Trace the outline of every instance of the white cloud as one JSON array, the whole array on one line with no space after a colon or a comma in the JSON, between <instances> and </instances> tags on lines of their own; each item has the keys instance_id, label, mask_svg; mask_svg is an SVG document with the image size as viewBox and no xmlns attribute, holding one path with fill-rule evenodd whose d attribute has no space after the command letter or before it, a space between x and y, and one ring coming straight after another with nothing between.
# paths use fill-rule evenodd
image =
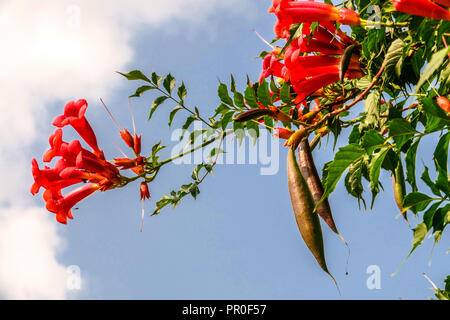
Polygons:
<instances>
[{"instance_id":1,"label":"white cloud","mask_svg":"<svg viewBox=\"0 0 450 320\"><path fill-rule=\"evenodd\" d=\"M38 297L44 299L58 299L65 298L67 293L67 277L66 268L59 264L55 257L62 247L64 241L57 233L57 227L52 218L44 209L33 208L0 209L0 297L8 299L28 299Z\"/></svg>"},{"instance_id":2,"label":"white cloud","mask_svg":"<svg viewBox=\"0 0 450 320\"><path fill-rule=\"evenodd\" d=\"M125 69L133 57L133 49L130 44L134 33L139 26L159 27L175 20L187 20L197 25L207 23L211 13L220 10L236 10L237 4L243 14L249 10L241 9L249 3L241 0L216 1L210 0L122 0L110 1L102 0L90 1L42 0L38 1L11 0L0 2L0 28L3 32L0 65L0 85L2 89L0 127L0 174L4 182L0 186L0 294L9 298L65 298L67 294L63 275L65 268L56 261L56 244L60 242L53 217L39 209L26 209L29 205L30 155L27 149L32 143L45 141L36 134L43 130L48 132L49 116L47 112L48 105L55 102L61 103L81 97L91 100L102 96L106 98L111 90L119 85L118 78L113 76L115 71Z\"/></svg>"}]
</instances>

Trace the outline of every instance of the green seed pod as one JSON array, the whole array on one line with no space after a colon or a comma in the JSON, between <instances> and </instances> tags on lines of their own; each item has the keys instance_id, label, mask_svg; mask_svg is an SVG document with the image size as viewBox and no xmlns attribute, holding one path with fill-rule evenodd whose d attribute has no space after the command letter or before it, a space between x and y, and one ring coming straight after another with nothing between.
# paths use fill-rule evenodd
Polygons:
<instances>
[{"instance_id":1,"label":"green seed pod","mask_svg":"<svg viewBox=\"0 0 450 320\"><path fill-rule=\"evenodd\" d=\"M403 206L402 206L404 198L406 194L406 188L404 174L401 159L399 159L399 160L393 174L393 186L394 196L396 203L402 214L405 220L408 222L407 215L406 211L402 212L403 210Z\"/></svg>"},{"instance_id":2,"label":"green seed pod","mask_svg":"<svg viewBox=\"0 0 450 320\"><path fill-rule=\"evenodd\" d=\"M244 122L259 118L259 117L267 115L273 115L272 111L268 109L251 109L249 110L244 112L236 116L234 119L235 122Z\"/></svg>"},{"instance_id":3,"label":"green seed pod","mask_svg":"<svg viewBox=\"0 0 450 320\"><path fill-rule=\"evenodd\" d=\"M301 235L305 243L316 259L320 266L333 280L336 283L334 279L329 272L326 264L325 257L322 233L318 215L314 211L314 201L305 179L302 174L298 165L294 150L291 146L288 151L287 164L287 171L289 192L297 224Z\"/></svg>"},{"instance_id":4,"label":"green seed pod","mask_svg":"<svg viewBox=\"0 0 450 320\"><path fill-rule=\"evenodd\" d=\"M341 81L343 81L346 73L350 64L350 61L353 53L356 47L356 45L351 45L345 49L341 57L339 71L339 77Z\"/></svg>"}]
</instances>

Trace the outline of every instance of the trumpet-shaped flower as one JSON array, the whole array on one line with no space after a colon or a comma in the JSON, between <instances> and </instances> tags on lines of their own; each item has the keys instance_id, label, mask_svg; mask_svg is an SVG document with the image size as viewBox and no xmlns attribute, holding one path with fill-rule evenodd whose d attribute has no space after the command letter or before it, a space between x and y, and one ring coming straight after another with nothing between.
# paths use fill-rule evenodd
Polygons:
<instances>
[{"instance_id":1,"label":"trumpet-shaped flower","mask_svg":"<svg viewBox=\"0 0 450 320\"><path fill-rule=\"evenodd\" d=\"M67 219L72 217L71 209L79 202L92 194L100 189L100 186L96 184L87 184L69 192L67 195L63 196L59 193L56 194L56 197L54 192L51 197L47 197L46 202L46 206L47 210L56 214L56 218L58 222L65 224L67 223Z\"/></svg>"},{"instance_id":2,"label":"trumpet-shaped flower","mask_svg":"<svg viewBox=\"0 0 450 320\"><path fill-rule=\"evenodd\" d=\"M450 0L436 0L432 1L428 0L393 0L395 10L409 14L441 20L446 20L450 21L450 11L438 5L439 4L450 7Z\"/></svg>"},{"instance_id":3,"label":"trumpet-shaped flower","mask_svg":"<svg viewBox=\"0 0 450 320\"><path fill-rule=\"evenodd\" d=\"M61 128L67 125L71 125L83 139L93 150L96 155L101 155L102 153L97 144L97 139L93 130L89 123L85 117L85 113L88 105L85 99L81 99L77 101L72 101L66 104L63 114L56 117L53 121L53 125Z\"/></svg>"}]
</instances>

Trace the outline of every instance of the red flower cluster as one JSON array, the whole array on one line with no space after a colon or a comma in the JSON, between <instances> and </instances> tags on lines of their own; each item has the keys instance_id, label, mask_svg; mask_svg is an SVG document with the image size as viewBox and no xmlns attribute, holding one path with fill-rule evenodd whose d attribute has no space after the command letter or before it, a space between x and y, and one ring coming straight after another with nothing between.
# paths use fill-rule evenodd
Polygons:
<instances>
[{"instance_id":1,"label":"red flower cluster","mask_svg":"<svg viewBox=\"0 0 450 320\"><path fill-rule=\"evenodd\" d=\"M47 210L56 214L56 220L61 223L66 224L67 218L74 219L70 209L80 201L97 191L105 191L113 188L121 182L119 171L113 164L105 160L103 152L99 149L95 134L85 117L87 106L86 100L82 99L67 103L64 110L64 114L56 117L53 122L55 126L61 128L67 125L71 125L86 143L91 147L92 151L83 148L79 140L68 142L63 141L62 129L57 129L49 138L50 149L43 155L43 161L49 163L56 157L60 157L53 168L46 166L40 170L36 159L32 159L32 171L34 182L31 188L31 194L36 195L42 186L45 190L43 195ZM62 189L75 184L90 182L62 196Z\"/></svg>"},{"instance_id":2,"label":"red flower cluster","mask_svg":"<svg viewBox=\"0 0 450 320\"><path fill-rule=\"evenodd\" d=\"M450 0L432 0L434 1L426 0L393 0L395 10L406 13L419 16L426 17L439 20L446 20L450 21L450 11L440 6L441 5L450 8Z\"/></svg>"},{"instance_id":3,"label":"red flower cluster","mask_svg":"<svg viewBox=\"0 0 450 320\"><path fill-rule=\"evenodd\" d=\"M316 2L313 0L305 1L283 0L273 0L272 6L269 9L269 13L275 13L278 19L274 29L277 36L281 38L285 38L289 36L289 30L291 25L295 23L327 22L336 21L341 24L350 25L360 25L360 17L355 11L344 8L338 8L332 5L324 3Z\"/></svg>"},{"instance_id":4,"label":"red flower cluster","mask_svg":"<svg viewBox=\"0 0 450 320\"><path fill-rule=\"evenodd\" d=\"M303 25L302 35L291 42L285 51L284 57L279 56L280 50L276 49L270 54L265 57L263 63L263 69L260 79L272 76L282 78L286 81L290 81L297 95L296 103L302 102L306 97L311 95L326 86L339 80L340 58L348 46L357 44L356 42L340 30L337 30L333 23L325 22L320 24L311 36L311 24L307 23ZM354 50L345 77L349 79L354 79L362 77L364 75L360 64L358 50Z\"/></svg>"}]
</instances>

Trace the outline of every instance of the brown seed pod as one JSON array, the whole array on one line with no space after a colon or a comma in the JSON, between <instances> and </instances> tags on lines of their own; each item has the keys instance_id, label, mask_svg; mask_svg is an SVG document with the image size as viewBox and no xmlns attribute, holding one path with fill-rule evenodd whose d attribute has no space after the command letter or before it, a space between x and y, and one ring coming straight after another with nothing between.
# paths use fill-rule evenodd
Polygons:
<instances>
[{"instance_id":1,"label":"brown seed pod","mask_svg":"<svg viewBox=\"0 0 450 320\"><path fill-rule=\"evenodd\" d=\"M273 115L272 111L268 109L251 109L249 110L244 112L236 116L234 119L235 122L244 122L259 118L266 115Z\"/></svg>"},{"instance_id":2,"label":"brown seed pod","mask_svg":"<svg viewBox=\"0 0 450 320\"><path fill-rule=\"evenodd\" d=\"M299 166L302 173L305 178L314 200L315 205L319 202L323 195L324 190L314 162L309 144L307 140L300 142L298 154L299 158ZM335 233L339 234L338 230L333 219L331 209L327 198L319 206L316 211L319 215Z\"/></svg>"},{"instance_id":3,"label":"brown seed pod","mask_svg":"<svg viewBox=\"0 0 450 320\"><path fill-rule=\"evenodd\" d=\"M314 211L315 204L311 193L299 167L295 154L294 148L290 147L288 152L287 163L287 170L288 184L291 201L299 231L305 243L314 256L322 269L336 282L328 270L325 257L322 233L318 215Z\"/></svg>"}]
</instances>

